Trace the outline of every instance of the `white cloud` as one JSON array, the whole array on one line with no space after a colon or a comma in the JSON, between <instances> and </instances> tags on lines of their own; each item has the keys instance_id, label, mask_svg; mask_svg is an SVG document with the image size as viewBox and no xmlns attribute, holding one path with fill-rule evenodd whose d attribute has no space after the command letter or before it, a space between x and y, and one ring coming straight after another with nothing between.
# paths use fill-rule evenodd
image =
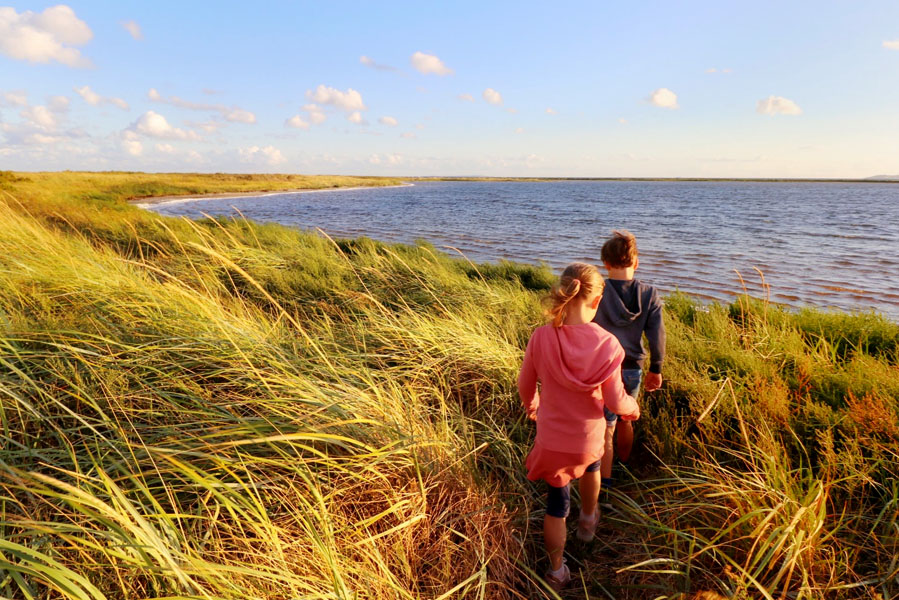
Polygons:
<instances>
[{"instance_id":1,"label":"white cloud","mask_svg":"<svg viewBox=\"0 0 899 600\"><path fill-rule=\"evenodd\" d=\"M224 123L220 121L212 120L208 120L210 121L196 122L189 121L185 123L191 127L195 127L207 133L214 133L220 128L224 127Z\"/></svg>"},{"instance_id":2,"label":"white cloud","mask_svg":"<svg viewBox=\"0 0 899 600\"><path fill-rule=\"evenodd\" d=\"M155 88L151 88L147 94L148 98L152 101L171 105L177 107L192 110L212 112L218 112L226 121L250 124L256 123L256 117L254 113L236 106L228 107L221 104L216 104L198 103L186 100L176 96L163 97Z\"/></svg>"},{"instance_id":3,"label":"white cloud","mask_svg":"<svg viewBox=\"0 0 899 600\"><path fill-rule=\"evenodd\" d=\"M425 129L425 125L423 123L419 123L415 125L416 129L421 130Z\"/></svg>"},{"instance_id":4,"label":"white cloud","mask_svg":"<svg viewBox=\"0 0 899 600\"><path fill-rule=\"evenodd\" d=\"M388 116L384 116L379 119L379 123L392 127L398 126L398 121L394 117Z\"/></svg>"},{"instance_id":5,"label":"white cloud","mask_svg":"<svg viewBox=\"0 0 899 600\"><path fill-rule=\"evenodd\" d=\"M457 98L463 101L473 102L475 101L474 97L470 94L465 93L467 94L460 94Z\"/></svg>"},{"instance_id":6,"label":"white cloud","mask_svg":"<svg viewBox=\"0 0 899 600\"><path fill-rule=\"evenodd\" d=\"M256 122L256 118L255 114L249 111L235 107L230 110L223 113L225 120L232 122L239 122L249 124L253 124Z\"/></svg>"},{"instance_id":7,"label":"white cloud","mask_svg":"<svg viewBox=\"0 0 899 600\"><path fill-rule=\"evenodd\" d=\"M23 90L15 90L13 91L4 92L2 96L2 100L1 104L12 106L27 106L27 93Z\"/></svg>"},{"instance_id":8,"label":"white cloud","mask_svg":"<svg viewBox=\"0 0 899 600\"><path fill-rule=\"evenodd\" d=\"M55 129L57 125L57 120L56 115L44 106L35 106L24 109L19 113L22 117L30 122L35 126L45 130L51 131Z\"/></svg>"},{"instance_id":9,"label":"white cloud","mask_svg":"<svg viewBox=\"0 0 899 600\"><path fill-rule=\"evenodd\" d=\"M505 111L511 114L516 114L519 112L518 109L514 108L506 108Z\"/></svg>"},{"instance_id":10,"label":"white cloud","mask_svg":"<svg viewBox=\"0 0 899 600\"><path fill-rule=\"evenodd\" d=\"M555 115L559 113L554 109L550 107L549 107L547 108L546 108L545 112L550 115Z\"/></svg>"},{"instance_id":11,"label":"white cloud","mask_svg":"<svg viewBox=\"0 0 899 600\"><path fill-rule=\"evenodd\" d=\"M377 154L372 154L367 161L371 164L376 165L385 164L391 166L396 166L404 164L406 161L405 157L399 154L390 154L382 156Z\"/></svg>"},{"instance_id":12,"label":"white cloud","mask_svg":"<svg viewBox=\"0 0 899 600\"><path fill-rule=\"evenodd\" d=\"M307 98L315 103L334 106L347 112L366 110L367 108L364 104L360 93L352 88L348 88L346 92L320 84L314 91L309 89L306 93Z\"/></svg>"},{"instance_id":13,"label":"white cloud","mask_svg":"<svg viewBox=\"0 0 899 600\"><path fill-rule=\"evenodd\" d=\"M883 47L887 49L898 50L899 50L899 39L895 39L897 40L892 40L884 41L883 43Z\"/></svg>"},{"instance_id":14,"label":"white cloud","mask_svg":"<svg viewBox=\"0 0 899 600\"><path fill-rule=\"evenodd\" d=\"M728 74L732 72L732 69L728 68L720 68L722 69L714 68L709 68L704 71L708 74L716 74L714 73Z\"/></svg>"},{"instance_id":15,"label":"white cloud","mask_svg":"<svg viewBox=\"0 0 899 600\"><path fill-rule=\"evenodd\" d=\"M74 88L72 89L89 104L93 106L97 106L104 103L112 104L123 110L129 110L130 107L126 101L120 98L114 97L103 97L92 90L89 86L86 85L80 88Z\"/></svg>"},{"instance_id":16,"label":"white cloud","mask_svg":"<svg viewBox=\"0 0 899 600\"><path fill-rule=\"evenodd\" d=\"M518 127L520 128L516 128L514 131L515 134L522 134L525 132L524 128Z\"/></svg>"},{"instance_id":17,"label":"white cloud","mask_svg":"<svg viewBox=\"0 0 899 600\"><path fill-rule=\"evenodd\" d=\"M648 100L652 105L663 108L674 109L679 108L678 103L677 96L674 92L667 88L660 88L652 92Z\"/></svg>"},{"instance_id":18,"label":"white cloud","mask_svg":"<svg viewBox=\"0 0 899 600\"><path fill-rule=\"evenodd\" d=\"M27 136L23 142L27 145L50 145L55 144L63 140L64 138L60 136L42 134L40 133L34 133Z\"/></svg>"},{"instance_id":19,"label":"white cloud","mask_svg":"<svg viewBox=\"0 0 899 600\"><path fill-rule=\"evenodd\" d=\"M166 154L172 154L175 152L175 148L171 144L165 143L158 143L154 146L158 152Z\"/></svg>"},{"instance_id":20,"label":"white cloud","mask_svg":"<svg viewBox=\"0 0 899 600\"><path fill-rule=\"evenodd\" d=\"M318 105L313 103L311 104L307 104L302 107L302 109L307 111L309 120L313 124L320 124L326 120L326 115Z\"/></svg>"},{"instance_id":21,"label":"white cloud","mask_svg":"<svg viewBox=\"0 0 899 600\"><path fill-rule=\"evenodd\" d=\"M758 113L772 116L780 114L785 115L798 115L803 112L798 105L793 101L783 97L771 95L767 98L758 101L756 110Z\"/></svg>"},{"instance_id":22,"label":"white cloud","mask_svg":"<svg viewBox=\"0 0 899 600\"><path fill-rule=\"evenodd\" d=\"M146 112L140 117L129 127L129 131L145 135L153 138L179 140L195 140L200 138L193 130L185 130L171 126L165 118L165 117L151 110Z\"/></svg>"},{"instance_id":23,"label":"white cloud","mask_svg":"<svg viewBox=\"0 0 899 600\"><path fill-rule=\"evenodd\" d=\"M102 97L91 90L89 86L84 86L81 88L73 88L75 92L79 94L88 104L95 106L99 105L102 101Z\"/></svg>"},{"instance_id":24,"label":"white cloud","mask_svg":"<svg viewBox=\"0 0 899 600\"><path fill-rule=\"evenodd\" d=\"M376 62L368 56L362 55L360 58L360 63L376 70L385 71L389 71L393 72L398 70L397 68L389 65L380 64Z\"/></svg>"},{"instance_id":25,"label":"white cloud","mask_svg":"<svg viewBox=\"0 0 899 600\"><path fill-rule=\"evenodd\" d=\"M501 105L503 101L501 94L497 91L491 88L488 88L483 91L482 96L487 103L494 105Z\"/></svg>"},{"instance_id":26,"label":"white cloud","mask_svg":"<svg viewBox=\"0 0 899 600\"><path fill-rule=\"evenodd\" d=\"M620 118L618 118L617 121L621 124L628 124L628 120L622 117Z\"/></svg>"},{"instance_id":27,"label":"white cloud","mask_svg":"<svg viewBox=\"0 0 899 600\"><path fill-rule=\"evenodd\" d=\"M402 133L400 137L406 139L412 139L417 138L415 134L411 132L404 132L406 133Z\"/></svg>"},{"instance_id":28,"label":"white cloud","mask_svg":"<svg viewBox=\"0 0 899 600\"><path fill-rule=\"evenodd\" d=\"M138 156L142 154L143 150L143 146L141 142L136 140L126 140L128 139L122 141L122 146L127 153L133 156Z\"/></svg>"},{"instance_id":29,"label":"white cloud","mask_svg":"<svg viewBox=\"0 0 899 600\"><path fill-rule=\"evenodd\" d=\"M73 10L65 5L58 5L46 9L41 13L26 11L18 14L13 7L0 7L0 53L15 59L38 63L56 61L71 67L89 67L93 65L75 46L83 46L92 39L93 33L84 21L78 19Z\"/></svg>"},{"instance_id":30,"label":"white cloud","mask_svg":"<svg viewBox=\"0 0 899 600\"><path fill-rule=\"evenodd\" d=\"M301 115L295 115L285 121L285 126L304 130L308 130L310 127L310 123L302 119Z\"/></svg>"},{"instance_id":31,"label":"white cloud","mask_svg":"<svg viewBox=\"0 0 899 600\"><path fill-rule=\"evenodd\" d=\"M51 111L59 113L62 112L66 112L69 108L70 103L70 99L65 96L57 95L49 98L48 107Z\"/></svg>"},{"instance_id":32,"label":"white cloud","mask_svg":"<svg viewBox=\"0 0 899 600\"><path fill-rule=\"evenodd\" d=\"M254 146L240 149L239 154L242 161L247 163L262 164L274 166L287 162L287 159L283 155L280 150L270 145L265 147Z\"/></svg>"},{"instance_id":33,"label":"white cloud","mask_svg":"<svg viewBox=\"0 0 899 600\"><path fill-rule=\"evenodd\" d=\"M355 124L362 125L367 125L368 123L363 117L360 111L356 111L348 115L347 120Z\"/></svg>"},{"instance_id":34,"label":"white cloud","mask_svg":"<svg viewBox=\"0 0 899 600\"><path fill-rule=\"evenodd\" d=\"M435 74L441 76L452 74L453 70L447 67L437 56L427 54L417 51L411 56L410 61L414 68L423 74Z\"/></svg>"},{"instance_id":35,"label":"white cloud","mask_svg":"<svg viewBox=\"0 0 899 600\"><path fill-rule=\"evenodd\" d=\"M133 20L129 21L120 23L127 32L136 40L143 40L143 35L140 27L138 23Z\"/></svg>"}]
</instances>

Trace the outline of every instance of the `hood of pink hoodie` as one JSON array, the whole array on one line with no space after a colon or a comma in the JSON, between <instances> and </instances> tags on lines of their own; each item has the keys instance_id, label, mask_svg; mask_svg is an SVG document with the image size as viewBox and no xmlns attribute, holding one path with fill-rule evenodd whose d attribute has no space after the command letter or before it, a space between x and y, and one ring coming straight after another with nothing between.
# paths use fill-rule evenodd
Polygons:
<instances>
[{"instance_id":1,"label":"hood of pink hoodie","mask_svg":"<svg viewBox=\"0 0 899 600\"><path fill-rule=\"evenodd\" d=\"M589 391L598 387L607 379L616 373L624 357L624 351L615 337L594 322L577 325L564 325L558 328L548 325L540 328L543 337L541 363L555 380L572 391Z\"/></svg>"}]
</instances>

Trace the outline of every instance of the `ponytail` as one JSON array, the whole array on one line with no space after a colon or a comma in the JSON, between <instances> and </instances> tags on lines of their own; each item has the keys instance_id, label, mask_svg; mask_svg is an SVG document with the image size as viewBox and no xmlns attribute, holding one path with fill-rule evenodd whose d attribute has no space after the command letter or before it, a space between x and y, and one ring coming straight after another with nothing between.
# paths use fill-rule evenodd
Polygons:
<instances>
[{"instance_id":1,"label":"ponytail","mask_svg":"<svg viewBox=\"0 0 899 600\"><path fill-rule=\"evenodd\" d=\"M596 267L592 265L580 262L571 264L563 271L558 284L554 286L546 299L547 306L546 314L554 327L561 327L567 314L567 307L572 300L578 297L585 297L593 293L594 289L597 285L602 289L603 281Z\"/></svg>"}]
</instances>

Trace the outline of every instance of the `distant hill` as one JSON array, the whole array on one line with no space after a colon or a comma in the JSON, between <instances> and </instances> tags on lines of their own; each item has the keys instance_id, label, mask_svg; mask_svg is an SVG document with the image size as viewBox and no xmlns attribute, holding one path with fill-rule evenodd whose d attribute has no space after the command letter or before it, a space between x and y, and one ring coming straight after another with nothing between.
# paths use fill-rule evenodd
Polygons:
<instances>
[{"instance_id":1,"label":"distant hill","mask_svg":"<svg viewBox=\"0 0 899 600\"><path fill-rule=\"evenodd\" d=\"M878 175L866 178L866 180L894 181L899 181L899 175Z\"/></svg>"}]
</instances>

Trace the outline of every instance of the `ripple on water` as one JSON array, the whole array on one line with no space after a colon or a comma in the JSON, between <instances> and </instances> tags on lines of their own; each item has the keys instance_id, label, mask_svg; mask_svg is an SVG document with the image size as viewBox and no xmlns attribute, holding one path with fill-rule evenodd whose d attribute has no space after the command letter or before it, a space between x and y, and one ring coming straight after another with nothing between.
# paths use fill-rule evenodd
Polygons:
<instances>
[{"instance_id":1,"label":"ripple on water","mask_svg":"<svg viewBox=\"0 0 899 600\"><path fill-rule=\"evenodd\" d=\"M366 236L387 241L408 243L424 238L439 246L454 246L475 261L514 260L524 262L544 261L557 269L576 259L598 261L601 245L612 229L629 229L637 235L641 253L640 275L667 292L676 288L702 298L727 301L743 290L734 270L740 271L749 292L764 294L756 267L761 270L775 300L796 306L813 305L854 310L877 310L899 321L899 185L818 183L561 181L557 182L426 182L403 188L354 190L222 199L155 205L149 208L164 214L190 216L235 214L235 208L248 218L326 232L334 237Z\"/></svg>"}]
</instances>

